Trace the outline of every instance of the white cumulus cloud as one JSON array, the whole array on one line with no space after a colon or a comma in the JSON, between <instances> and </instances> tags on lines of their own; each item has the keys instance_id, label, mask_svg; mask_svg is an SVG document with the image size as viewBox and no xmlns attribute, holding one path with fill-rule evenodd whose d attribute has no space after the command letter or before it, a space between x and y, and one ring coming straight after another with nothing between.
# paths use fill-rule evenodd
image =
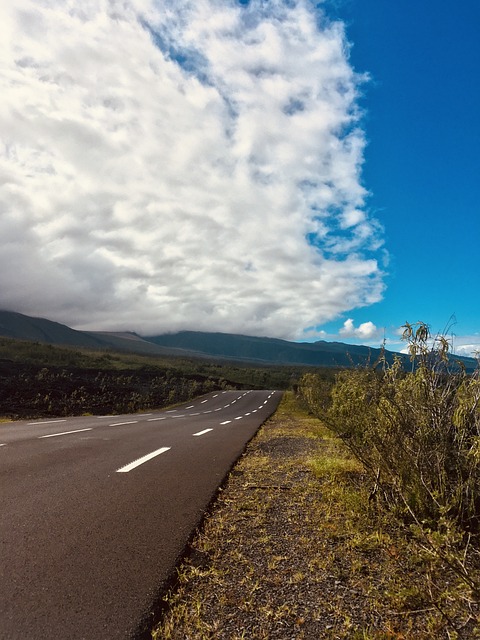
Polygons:
<instances>
[{"instance_id":1,"label":"white cumulus cloud","mask_svg":"<svg viewBox=\"0 0 480 640\"><path fill-rule=\"evenodd\" d=\"M344 323L343 327L339 330L339 335L344 338L357 338L366 340L379 337L379 329L370 321L361 324L355 328L353 319L347 319Z\"/></svg>"},{"instance_id":2,"label":"white cumulus cloud","mask_svg":"<svg viewBox=\"0 0 480 640\"><path fill-rule=\"evenodd\" d=\"M454 353L458 355L478 358L480 354L480 335L474 335L472 336L468 336L455 338L454 347Z\"/></svg>"},{"instance_id":3,"label":"white cumulus cloud","mask_svg":"<svg viewBox=\"0 0 480 640\"><path fill-rule=\"evenodd\" d=\"M0 6L0 307L47 317L84 329L132 329L145 333L190 329L231 331L292 338L347 311L380 300L384 277L378 262L382 245L380 224L369 215L361 175L365 142L357 106L361 78L352 69L341 23L330 23L306 1L253 0L247 6L231 0L87 0L20 0ZM354 331L370 333L367 322Z\"/></svg>"}]
</instances>

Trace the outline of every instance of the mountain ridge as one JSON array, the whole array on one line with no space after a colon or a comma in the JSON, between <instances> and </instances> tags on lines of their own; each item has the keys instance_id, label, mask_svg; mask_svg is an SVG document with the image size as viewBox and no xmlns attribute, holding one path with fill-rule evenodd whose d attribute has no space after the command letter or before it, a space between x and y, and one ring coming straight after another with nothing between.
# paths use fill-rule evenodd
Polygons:
<instances>
[{"instance_id":1,"label":"mountain ridge","mask_svg":"<svg viewBox=\"0 0 480 640\"><path fill-rule=\"evenodd\" d=\"M281 365L337 367L348 367L366 364L374 364L382 353L380 348L320 340L316 342L293 342L276 338L250 336L217 332L186 331L150 336L141 336L134 332L80 331L51 320L29 316L13 311L0 310L0 336L55 345L127 351L145 355L158 355L234 361L267 365ZM476 362L473 358L453 356L454 360L460 360L470 372L476 368ZM388 361L392 361L396 353L386 350L385 355ZM409 362L408 356L399 353L405 363Z\"/></svg>"},{"instance_id":2,"label":"mountain ridge","mask_svg":"<svg viewBox=\"0 0 480 640\"><path fill-rule=\"evenodd\" d=\"M355 364L360 364L359 360L377 359L380 354L380 349L374 349L369 347L322 341L314 343L301 342L297 343L275 338L248 336L240 334L227 334L219 332L182 331L172 334L163 334L156 336L146 336L146 340L162 346L181 348L189 351L193 350L210 356L262 363L319 366L351 366L350 358L354 356Z\"/></svg>"}]
</instances>

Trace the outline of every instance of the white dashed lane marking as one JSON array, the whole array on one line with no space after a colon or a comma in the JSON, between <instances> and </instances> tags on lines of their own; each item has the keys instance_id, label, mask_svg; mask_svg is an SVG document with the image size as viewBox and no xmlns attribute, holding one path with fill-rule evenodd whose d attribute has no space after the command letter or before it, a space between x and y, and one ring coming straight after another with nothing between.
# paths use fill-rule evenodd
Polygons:
<instances>
[{"instance_id":1,"label":"white dashed lane marking","mask_svg":"<svg viewBox=\"0 0 480 640\"><path fill-rule=\"evenodd\" d=\"M171 447L163 447L117 470L119 472L127 472L155 457L169 450ZM92 430L91 428L80 429L39 436L40 439L60 436L84 432ZM243 416L237 416L233 420L239 420L254 413L263 408L274 394L273 391L259 408L247 413ZM57 420L39 421L28 423L30 425L40 425L61 423L68 421L65 419L55 419ZM137 424L139 420L131 420L112 423L108 426L120 426L132 424ZM236 403L236 402L248 394L246 392L223 407L225 409ZM160 416L147 419L148 422L166 420L167 416ZM209 428L193 434L195 436L201 436L214 430ZM103 416L96 416L97 419L111 419L115 417L114 415L107 415ZM222 406L213 410L203 411L204 414L221 411ZM181 418L186 417L185 413L172 416L172 418ZM138 417L146 417L152 415L150 412L143 414L138 414ZM222 425L230 424L232 420L227 420L220 423ZM179 410L174 409L166 411L166 413L174 413ZM191 416L197 416L202 414L198 413L187 414ZM185 409L192 409L196 405L190 405ZM6 446L6 443L0 443L0 447ZM200 403L203 404L209 401L206 399ZM219 397L218 393L211 397Z\"/></svg>"},{"instance_id":2,"label":"white dashed lane marking","mask_svg":"<svg viewBox=\"0 0 480 640\"><path fill-rule=\"evenodd\" d=\"M83 432L93 430L90 428L85 428L83 429L73 430L65 432L58 433L40 436L39 435L39 439L45 438L49 438L59 436L67 435L67 434Z\"/></svg>"},{"instance_id":3,"label":"white dashed lane marking","mask_svg":"<svg viewBox=\"0 0 480 640\"><path fill-rule=\"evenodd\" d=\"M158 449L120 468L115 471L121 473L126 473L141 465L155 457L171 449L169 447L163 447Z\"/></svg>"},{"instance_id":4,"label":"white dashed lane marking","mask_svg":"<svg viewBox=\"0 0 480 640\"><path fill-rule=\"evenodd\" d=\"M201 436L213 430L214 429L209 428L204 430L193 434L193 436Z\"/></svg>"}]
</instances>

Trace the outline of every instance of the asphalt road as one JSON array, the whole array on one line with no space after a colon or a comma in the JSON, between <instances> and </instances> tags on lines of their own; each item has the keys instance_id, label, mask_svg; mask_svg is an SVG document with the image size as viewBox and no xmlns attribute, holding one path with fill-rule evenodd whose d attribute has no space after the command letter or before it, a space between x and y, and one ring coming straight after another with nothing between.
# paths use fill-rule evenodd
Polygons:
<instances>
[{"instance_id":1,"label":"asphalt road","mask_svg":"<svg viewBox=\"0 0 480 640\"><path fill-rule=\"evenodd\" d=\"M213 393L170 410L134 415L81 417L0 424L0 639L5 640L112 640L132 638L150 623L153 610L166 581L219 485L258 428L276 409L282 393L271 391L231 391Z\"/></svg>"}]
</instances>

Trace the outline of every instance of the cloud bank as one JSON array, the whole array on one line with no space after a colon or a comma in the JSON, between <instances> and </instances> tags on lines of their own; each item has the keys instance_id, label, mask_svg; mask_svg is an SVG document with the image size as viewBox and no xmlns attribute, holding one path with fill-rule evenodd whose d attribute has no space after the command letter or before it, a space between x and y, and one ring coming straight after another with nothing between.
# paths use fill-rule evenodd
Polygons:
<instances>
[{"instance_id":1,"label":"cloud bank","mask_svg":"<svg viewBox=\"0 0 480 640\"><path fill-rule=\"evenodd\" d=\"M0 307L47 317L81 328L135 330L144 334L185 329L214 330L295 338L346 311L378 301L383 293L380 224L368 215L361 175L365 142L357 106L361 81L350 65L342 24L329 22L306 1L253 0L247 5L229 0L88 0L19 0L0 7L0 182Z\"/></svg>"}]
</instances>

